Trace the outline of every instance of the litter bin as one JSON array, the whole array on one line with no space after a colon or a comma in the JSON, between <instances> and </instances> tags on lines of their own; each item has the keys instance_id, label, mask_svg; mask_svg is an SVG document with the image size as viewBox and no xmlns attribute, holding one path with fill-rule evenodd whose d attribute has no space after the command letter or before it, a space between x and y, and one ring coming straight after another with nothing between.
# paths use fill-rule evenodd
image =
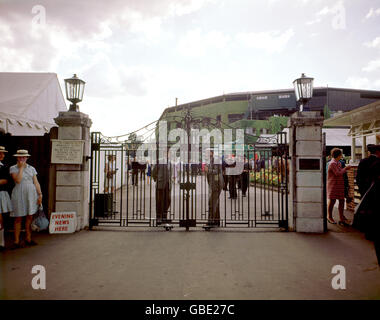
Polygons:
<instances>
[{"instance_id":1,"label":"litter bin","mask_svg":"<svg viewBox=\"0 0 380 320\"><path fill-rule=\"evenodd\" d=\"M105 217L111 215L113 211L113 194L104 193L102 194L95 194L95 201L94 205L95 217Z\"/></svg>"}]
</instances>

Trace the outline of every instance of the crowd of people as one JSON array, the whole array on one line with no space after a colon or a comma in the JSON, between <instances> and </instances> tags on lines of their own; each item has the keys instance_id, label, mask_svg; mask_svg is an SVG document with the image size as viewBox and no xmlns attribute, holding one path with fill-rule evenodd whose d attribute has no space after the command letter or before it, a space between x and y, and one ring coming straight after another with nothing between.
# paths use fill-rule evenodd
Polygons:
<instances>
[{"instance_id":1,"label":"crowd of people","mask_svg":"<svg viewBox=\"0 0 380 320\"><path fill-rule=\"evenodd\" d=\"M0 234L3 243L0 243L0 250L4 250L4 214L9 213L10 217L14 218L14 241L10 249L21 248L27 246L33 246L37 244L32 238L32 231L31 226L33 215L37 212L39 207L42 203L42 194L40 185L38 181L36 169L26 162L30 156L27 150L20 149L12 156L17 159L17 163L10 167L4 162L3 162L8 152L3 146L0 146ZM25 218L25 238L22 242L20 235L24 216Z\"/></svg>"},{"instance_id":2,"label":"crowd of people","mask_svg":"<svg viewBox=\"0 0 380 320\"><path fill-rule=\"evenodd\" d=\"M16 164L9 167L4 160L9 152L4 147L0 145L0 250L4 250L4 223L3 214L8 213L14 220L14 241L11 247L14 249L37 244L32 239L31 224L33 216L37 211L42 202L42 194L40 185L38 181L36 169L26 162L30 156L27 150L19 150L13 155L17 160ZM367 238L374 241L377 256L380 264L380 211L378 205L378 200L380 196L380 145L367 145L368 157L361 160L357 170L356 179L362 200L356 211L353 225L365 233ZM245 157L239 160L243 162L241 174L228 174L229 168L234 168L238 160L233 154L227 161L223 158L217 162L214 151L210 150L210 163L198 166L196 170L191 170L191 175L197 175L204 172L209 186L209 225L219 225L219 198L222 190L229 191L229 199L237 199L237 188L241 189L242 196L245 197L249 184L249 172L259 170L271 165L258 158L249 160ZM327 221L331 224L340 224L346 226L352 224L344 215L345 201L349 202L354 200L349 196L347 172L352 169L352 165L345 165L342 149L335 148L331 151L330 160L327 164L327 196L328 200ZM174 173L169 165L152 165L148 162L142 165L134 159L128 165L128 169L131 173L132 185L137 185L139 174L143 176L147 175L149 183L151 177L156 181L156 207L158 224L167 220L167 213L170 206L170 192L172 183L180 182L180 175L183 170L179 169L174 164ZM105 192L115 192L113 179L117 169L115 155L108 155L105 170ZM339 222L333 218L333 209L338 200ZM20 237L22 222L25 216L25 238L22 242ZM274 163L273 163L274 168L279 166Z\"/></svg>"},{"instance_id":3,"label":"crowd of people","mask_svg":"<svg viewBox=\"0 0 380 320\"><path fill-rule=\"evenodd\" d=\"M208 203L209 211L208 226L218 226L220 222L219 199L222 190L229 192L229 199L234 200L238 199L238 189L240 189L242 197L246 197L250 179L250 172L254 171L259 172L269 166L273 169L268 159L264 162L264 157L248 160L247 156L237 157L232 154L226 159L222 156L214 154L214 150L209 150L209 162L198 165L193 164L188 167L180 163L172 164L162 164L154 165L151 174L153 179L156 183L156 208L158 225L164 222L168 222L167 214L170 204L170 192L173 183L178 183L186 181L187 170L190 176L205 175L208 185ZM235 168L238 164L238 168L237 172L230 172L230 170ZM277 163L273 162L273 166L277 165L281 167L281 163ZM274 168L282 173L285 169Z\"/></svg>"},{"instance_id":4,"label":"crowd of people","mask_svg":"<svg viewBox=\"0 0 380 320\"><path fill-rule=\"evenodd\" d=\"M380 187L380 145L375 145L371 144L367 146L368 156L360 161L357 169L356 180L361 198L361 202L356 208L353 222L349 221L344 215L344 209L345 201L349 202L353 201L348 192L349 186L347 172L353 168L350 164L346 166L341 149L337 148L332 149L327 166L327 184L328 212L327 221L331 224L337 224L333 217L333 209L337 200L338 202L339 224L346 226L352 225L354 227L365 233L367 239L374 241L375 249L379 265L380 265L380 211L379 207Z\"/></svg>"}]
</instances>

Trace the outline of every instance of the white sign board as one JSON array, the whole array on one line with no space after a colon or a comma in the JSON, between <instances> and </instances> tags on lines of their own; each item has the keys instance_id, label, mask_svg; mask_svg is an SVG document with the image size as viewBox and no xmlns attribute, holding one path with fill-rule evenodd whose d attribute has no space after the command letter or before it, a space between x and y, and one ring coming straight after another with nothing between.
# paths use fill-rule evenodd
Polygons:
<instances>
[{"instance_id":1,"label":"white sign board","mask_svg":"<svg viewBox=\"0 0 380 320\"><path fill-rule=\"evenodd\" d=\"M77 220L76 217L76 212L53 212L50 217L49 232L51 234L55 234L74 233L76 229Z\"/></svg>"},{"instance_id":2,"label":"white sign board","mask_svg":"<svg viewBox=\"0 0 380 320\"><path fill-rule=\"evenodd\" d=\"M83 160L83 152L84 140L62 140L52 139L51 163L60 164L82 164Z\"/></svg>"}]
</instances>

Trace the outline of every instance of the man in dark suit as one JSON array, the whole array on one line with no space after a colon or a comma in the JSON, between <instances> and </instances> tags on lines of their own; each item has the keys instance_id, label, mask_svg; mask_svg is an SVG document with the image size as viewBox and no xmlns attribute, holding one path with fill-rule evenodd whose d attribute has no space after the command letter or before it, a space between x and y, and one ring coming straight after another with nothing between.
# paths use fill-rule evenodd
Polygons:
<instances>
[{"instance_id":1,"label":"man in dark suit","mask_svg":"<svg viewBox=\"0 0 380 320\"><path fill-rule=\"evenodd\" d=\"M369 169L372 179L371 183L372 187L368 192L369 200L369 210L371 214L370 219L369 237L373 240L376 254L379 266L380 266L380 210L379 206L380 190L380 145L375 145L373 149L376 159L373 160Z\"/></svg>"},{"instance_id":2,"label":"man in dark suit","mask_svg":"<svg viewBox=\"0 0 380 320\"><path fill-rule=\"evenodd\" d=\"M132 185L133 185L137 186L138 182L138 174L140 166L138 161L137 163L135 156L131 164L132 170Z\"/></svg>"},{"instance_id":3,"label":"man in dark suit","mask_svg":"<svg viewBox=\"0 0 380 320\"><path fill-rule=\"evenodd\" d=\"M226 174L226 167L227 165L223 155L222 157L222 172L224 185L223 188L224 191L227 191L228 180L228 176Z\"/></svg>"},{"instance_id":4,"label":"man in dark suit","mask_svg":"<svg viewBox=\"0 0 380 320\"><path fill-rule=\"evenodd\" d=\"M365 232L366 239L373 241L379 266L380 264L380 211L379 207L380 189L380 145L368 145L368 150L370 154L368 158L361 160L358 170L357 181L362 198L360 205L355 215L354 224L359 230Z\"/></svg>"},{"instance_id":5,"label":"man in dark suit","mask_svg":"<svg viewBox=\"0 0 380 320\"><path fill-rule=\"evenodd\" d=\"M145 163L139 163L138 168L139 173L140 171L140 175L143 180L144 183L145 181L145 174L147 166L147 164Z\"/></svg>"},{"instance_id":6,"label":"man in dark suit","mask_svg":"<svg viewBox=\"0 0 380 320\"><path fill-rule=\"evenodd\" d=\"M363 197L365 193L366 193L370 186L372 181L372 175L370 171L370 169L374 162L376 162L378 158L377 158L375 153L376 145L372 144L368 144L367 148L369 155L368 157L361 160L357 169L356 182L359 188L359 191L361 195L361 197Z\"/></svg>"},{"instance_id":7,"label":"man in dark suit","mask_svg":"<svg viewBox=\"0 0 380 320\"><path fill-rule=\"evenodd\" d=\"M164 163L161 163L154 165L152 172L153 179L156 183L156 213L157 225L161 225L163 223L170 222L167 218L168 209L169 209L171 201L170 191L171 187L170 183L171 179L170 178L170 174L168 164Z\"/></svg>"},{"instance_id":8,"label":"man in dark suit","mask_svg":"<svg viewBox=\"0 0 380 320\"><path fill-rule=\"evenodd\" d=\"M360 195L362 199L367 191L371 185L371 179L372 175L370 171L370 168L377 159L375 152L375 145L370 143L367 147L369 156L361 160L358 167L356 177L356 183L358 186ZM354 217L353 226L360 231L365 233L367 238L370 239L370 235L368 231L368 227L370 222L368 218L368 199L363 201L359 211L357 207L357 212Z\"/></svg>"},{"instance_id":9,"label":"man in dark suit","mask_svg":"<svg viewBox=\"0 0 380 320\"><path fill-rule=\"evenodd\" d=\"M241 185L242 195L244 197L246 197L246 192L248 188L249 184L249 177L250 165L245 155L244 157L244 165L242 174L240 176Z\"/></svg>"},{"instance_id":10,"label":"man in dark suit","mask_svg":"<svg viewBox=\"0 0 380 320\"><path fill-rule=\"evenodd\" d=\"M222 171L222 164L218 164L218 162L214 157L214 152L211 148L210 153L210 163L206 165L205 170L209 188L208 189L208 194L209 214L208 221L207 225L212 226L216 226L216 227L220 226L220 211L219 198L221 191L224 187L224 183Z\"/></svg>"}]
</instances>

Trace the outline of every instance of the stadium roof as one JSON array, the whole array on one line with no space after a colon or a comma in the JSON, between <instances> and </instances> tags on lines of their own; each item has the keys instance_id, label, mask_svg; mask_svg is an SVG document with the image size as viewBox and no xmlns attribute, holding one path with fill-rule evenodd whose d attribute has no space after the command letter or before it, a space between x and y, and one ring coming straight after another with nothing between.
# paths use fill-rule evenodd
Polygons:
<instances>
[{"instance_id":1,"label":"stadium roof","mask_svg":"<svg viewBox=\"0 0 380 320\"><path fill-rule=\"evenodd\" d=\"M229 93L221 95L194 101L189 102L166 108L163 114L166 112L175 110L177 111L187 107L191 108L201 106L207 104L218 103L218 102L238 100L249 100L253 96L271 94L282 94L280 93L294 94L294 90L292 87L288 89L280 89L252 91ZM315 87L313 91L328 90L335 91L356 92L365 93L380 98L380 91L372 90L355 89L347 88L325 87Z\"/></svg>"}]
</instances>

